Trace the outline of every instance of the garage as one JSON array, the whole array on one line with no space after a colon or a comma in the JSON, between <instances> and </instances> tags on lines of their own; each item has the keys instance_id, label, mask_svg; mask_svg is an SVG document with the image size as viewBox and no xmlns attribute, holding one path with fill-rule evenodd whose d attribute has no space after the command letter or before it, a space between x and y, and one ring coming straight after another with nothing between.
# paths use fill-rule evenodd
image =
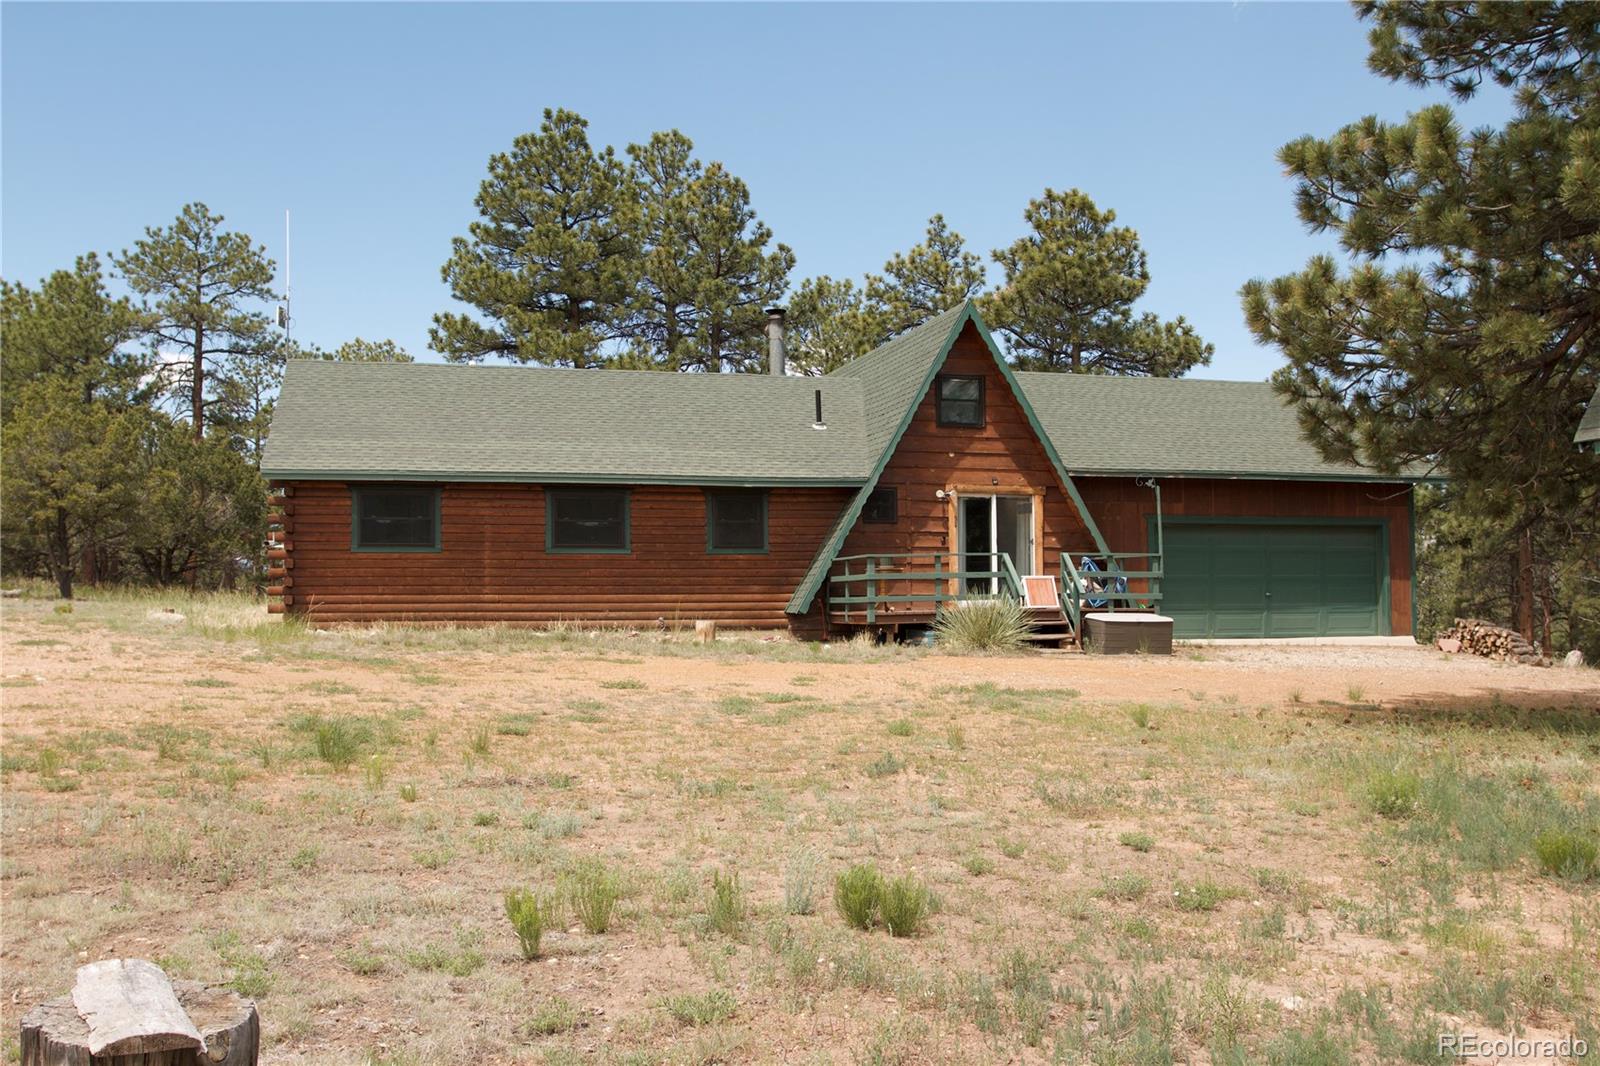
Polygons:
<instances>
[{"instance_id":1,"label":"garage","mask_svg":"<svg viewBox=\"0 0 1600 1066\"><path fill-rule=\"evenodd\" d=\"M1164 526L1165 562L1162 609L1174 619L1174 637L1191 639L1316 637L1383 635L1390 633L1384 527L1381 521L1328 524L1268 520L1197 522L1168 519Z\"/></svg>"}]
</instances>

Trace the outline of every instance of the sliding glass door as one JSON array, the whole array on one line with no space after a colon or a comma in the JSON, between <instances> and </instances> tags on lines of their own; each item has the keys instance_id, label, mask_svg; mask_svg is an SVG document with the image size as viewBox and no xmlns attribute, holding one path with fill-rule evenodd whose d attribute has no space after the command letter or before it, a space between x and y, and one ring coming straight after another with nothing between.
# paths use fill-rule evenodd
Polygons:
<instances>
[{"instance_id":1,"label":"sliding glass door","mask_svg":"<svg viewBox=\"0 0 1600 1066\"><path fill-rule=\"evenodd\" d=\"M998 555L1007 555L1019 576L1033 573L1033 496L964 495L959 498L958 535L961 552L961 570L968 572L993 572L1002 570ZM970 595L994 595L1000 591L999 577L974 577L965 579L963 593Z\"/></svg>"}]
</instances>

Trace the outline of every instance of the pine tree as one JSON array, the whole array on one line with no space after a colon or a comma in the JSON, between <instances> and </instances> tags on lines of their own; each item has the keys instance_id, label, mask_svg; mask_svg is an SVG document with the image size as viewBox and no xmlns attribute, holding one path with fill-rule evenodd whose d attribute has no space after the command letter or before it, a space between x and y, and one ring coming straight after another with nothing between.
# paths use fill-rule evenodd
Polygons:
<instances>
[{"instance_id":1,"label":"pine tree","mask_svg":"<svg viewBox=\"0 0 1600 1066\"><path fill-rule=\"evenodd\" d=\"M694 157L692 140L675 130L653 134L648 143L628 147L640 200L641 236L644 246L640 281L629 301L626 334L630 357L661 369L710 371L759 369L763 365L765 310L783 295L794 260L792 251L782 243L767 251L772 232L754 215L746 185L717 162L706 165Z\"/></svg>"},{"instance_id":2,"label":"pine tree","mask_svg":"<svg viewBox=\"0 0 1600 1066\"><path fill-rule=\"evenodd\" d=\"M72 271L55 271L34 290L23 284L0 281L0 348L3 352L4 374L0 376L0 415L10 409L13 392L21 386L47 377L73 382L83 403L101 399L121 404L134 401L148 361L126 347L140 329L139 314L125 298L112 299L106 291L99 260L93 253L78 258Z\"/></svg>"},{"instance_id":3,"label":"pine tree","mask_svg":"<svg viewBox=\"0 0 1600 1066\"><path fill-rule=\"evenodd\" d=\"M271 287L275 268L264 247L253 245L246 234L222 230L223 216L213 215L202 202L185 205L174 223L162 229L147 228L145 238L113 261L129 286L146 300L144 328L158 372L171 396L186 408L193 438L203 440L209 408L223 400L221 384L229 378L254 375L281 358L268 316L253 305L276 299Z\"/></svg>"},{"instance_id":4,"label":"pine tree","mask_svg":"<svg viewBox=\"0 0 1600 1066\"><path fill-rule=\"evenodd\" d=\"M289 352L294 350L292 345L276 344L253 359L236 361L227 374L217 378L215 400L211 414L211 427L232 448L243 455L258 469Z\"/></svg>"},{"instance_id":5,"label":"pine tree","mask_svg":"<svg viewBox=\"0 0 1600 1066\"><path fill-rule=\"evenodd\" d=\"M181 582L193 588L205 574L227 581L234 573L239 559L257 555L265 539L266 487L255 467L220 435L197 441L163 417L149 419L141 437L132 475L139 496L127 532L127 549L150 580L161 587Z\"/></svg>"},{"instance_id":6,"label":"pine tree","mask_svg":"<svg viewBox=\"0 0 1600 1066\"><path fill-rule=\"evenodd\" d=\"M949 228L941 214L935 214L929 221L924 241L904 253L897 253L888 260L881 275L867 274L864 295L869 306L884 319L885 338L915 326L981 292L985 282L985 270L980 256L966 250L963 236Z\"/></svg>"},{"instance_id":7,"label":"pine tree","mask_svg":"<svg viewBox=\"0 0 1600 1066\"><path fill-rule=\"evenodd\" d=\"M61 598L71 599L75 574L86 548L115 543L122 537L137 499L136 473L132 464L145 414L140 408L117 409L97 398L85 404L80 383L66 375L45 375L17 387L10 395L0 445L6 461L0 467L0 512L8 558L19 552L41 559L55 581Z\"/></svg>"},{"instance_id":8,"label":"pine tree","mask_svg":"<svg viewBox=\"0 0 1600 1066\"><path fill-rule=\"evenodd\" d=\"M466 314L435 314L429 345L453 362L495 356L519 362L586 367L602 362L601 345L616 337L623 308L636 284L638 271L637 196L631 176L610 147L597 152L589 144L586 120L571 111L546 109L539 131L516 137L510 152L492 156L475 202L481 218L469 226L470 238L456 238L442 273L455 298L476 308L487 322Z\"/></svg>"},{"instance_id":9,"label":"pine tree","mask_svg":"<svg viewBox=\"0 0 1600 1066\"><path fill-rule=\"evenodd\" d=\"M1372 23L1370 66L1385 77L1471 96L1485 80L1514 89L1515 116L1501 128L1463 132L1448 105L1432 105L1395 124L1367 116L1324 139L1307 136L1282 148L1279 158L1294 181L1300 218L1312 232L1333 232L1356 265L1344 274L1331 256L1315 256L1299 274L1247 283L1241 291L1246 321L1259 341L1280 347L1288 361L1273 383L1299 410L1303 427L1326 456L1393 471L1408 463L1425 462L1451 477L1453 505L1509 534L1493 546L1496 567L1516 584L1515 624L1532 640L1539 568L1561 568L1560 560L1538 558L1540 543L1562 542L1586 560L1591 583L1600 544L1600 459L1572 447L1573 430L1600 378L1600 29L1600 9L1590 4L1362 3L1358 11Z\"/></svg>"},{"instance_id":10,"label":"pine tree","mask_svg":"<svg viewBox=\"0 0 1600 1066\"><path fill-rule=\"evenodd\" d=\"M1167 323L1148 313L1135 317L1131 306L1146 292L1150 278L1146 255L1134 229L1115 225L1115 211L1100 211L1088 196L1077 190L1063 192L1047 189L1042 197L1031 201L1023 216L1033 232L992 255L1004 272L1004 285L984 301L983 311L990 325L1006 339L1014 363L1024 369L1081 371L1130 375L1179 376L1196 366L1208 363L1213 351L1181 316Z\"/></svg>"},{"instance_id":11,"label":"pine tree","mask_svg":"<svg viewBox=\"0 0 1600 1066\"><path fill-rule=\"evenodd\" d=\"M414 357L396 342L390 339L371 341L356 337L330 352L317 352L315 357L331 361L409 363L414 362Z\"/></svg>"},{"instance_id":12,"label":"pine tree","mask_svg":"<svg viewBox=\"0 0 1600 1066\"><path fill-rule=\"evenodd\" d=\"M787 323L791 367L810 374L826 373L872 350L897 334L980 293L986 276L979 256L966 250L962 235L950 229L941 214L930 218L924 240L905 253L895 253L884 265L883 274L867 274L860 288L850 279L837 280L825 275L805 280L790 298Z\"/></svg>"},{"instance_id":13,"label":"pine tree","mask_svg":"<svg viewBox=\"0 0 1600 1066\"><path fill-rule=\"evenodd\" d=\"M805 374L825 374L870 351L888 335L887 315L867 302L864 292L849 279L837 280L825 275L803 281L790 299L787 311L786 334L789 367Z\"/></svg>"},{"instance_id":14,"label":"pine tree","mask_svg":"<svg viewBox=\"0 0 1600 1066\"><path fill-rule=\"evenodd\" d=\"M127 299L108 296L97 256L80 256L73 269L53 272L35 288L0 281L0 419L27 445L3 456L13 475L4 482L0 503L6 568L18 572L49 572L70 595L71 574L64 571L59 552L74 551L91 578L112 568L120 526L109 509L112 489L89 470L100 454L91 434L110 433L119 416L147 400L143 379L149 361L129 344L138 334L142 319ZM48 489L40 480L58 478L64 471L89 472L90 489L82 493L54 479ZM38 438L50 439L68 451L56 457L33 447ZM45 497L54 501L49 514L40 515L34 507ZM75 414L64 408L73 401L85 409Z\"/></svg>"}]
</instances>

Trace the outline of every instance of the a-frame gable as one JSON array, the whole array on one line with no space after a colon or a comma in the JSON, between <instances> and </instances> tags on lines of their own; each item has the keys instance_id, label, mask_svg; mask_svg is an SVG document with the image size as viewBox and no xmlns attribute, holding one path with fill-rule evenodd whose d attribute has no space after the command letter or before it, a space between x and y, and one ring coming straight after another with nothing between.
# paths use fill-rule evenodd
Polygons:
<instances>
[{"instance_id":1,"label":"a-frame gable","mask_svg":"<svg viewBox=\"0 0 1600 1066\"><path fill-rule=\"evenodd\" d=\"M1109 551L1103 538L1057 452L984 323L974 301L968 300L960 307L941 314L836 372L863 380L868 441L880 447L869 476L839 516L787 606L789 614L805 614L822 587L828 573L895 452L956 343L969 323L973 326L1054 471L1061 488L1066 492L1100 552Z\"/></svg>"}]
</instances>

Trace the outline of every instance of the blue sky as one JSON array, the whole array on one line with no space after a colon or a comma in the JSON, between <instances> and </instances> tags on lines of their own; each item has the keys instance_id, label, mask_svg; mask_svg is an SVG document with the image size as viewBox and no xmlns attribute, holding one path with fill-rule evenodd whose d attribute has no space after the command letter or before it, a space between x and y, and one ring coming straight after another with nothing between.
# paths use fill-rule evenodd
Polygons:
<instances>
[{"instance_id":1,"label":"blue sky","mask_svg":"<svg viewBox=\"0 0 1600 1066\"><path fill-rule=\"evenodd\" d=\"M1273 153L1301 133L1326 134L1368 112L1396 119L1444 95L1391 84L1366 72L1365 28L1344 4L847 5L11 4L0 6L0 274L31 283L86 251L116 251L198 199L282 257L284 208L292 208L295 336L330 347L353 336L393 338L424 359L431 314L455 306L438 275L453 236L465 233L487 158L536 125L544 106L566 106L588 117L593 141L622 146L675 126L749 183L756 211L799 257L794 281L815 273L857 277L920 239L928 215L938 211L982 253L1021 235L1023 206L1046 187L1080 187L1142 234L1155 280L1139 309L1188 317L1218 351L1205 377L1261 379L1281 362L1275 351L1255 346L1241 322L1236 290L1248 277L1289 272L1333 241L1304 233ZM1490 95L1463 112L1470 125L1501 120L1505 100Z\"/></svg>"}]
</instances>

